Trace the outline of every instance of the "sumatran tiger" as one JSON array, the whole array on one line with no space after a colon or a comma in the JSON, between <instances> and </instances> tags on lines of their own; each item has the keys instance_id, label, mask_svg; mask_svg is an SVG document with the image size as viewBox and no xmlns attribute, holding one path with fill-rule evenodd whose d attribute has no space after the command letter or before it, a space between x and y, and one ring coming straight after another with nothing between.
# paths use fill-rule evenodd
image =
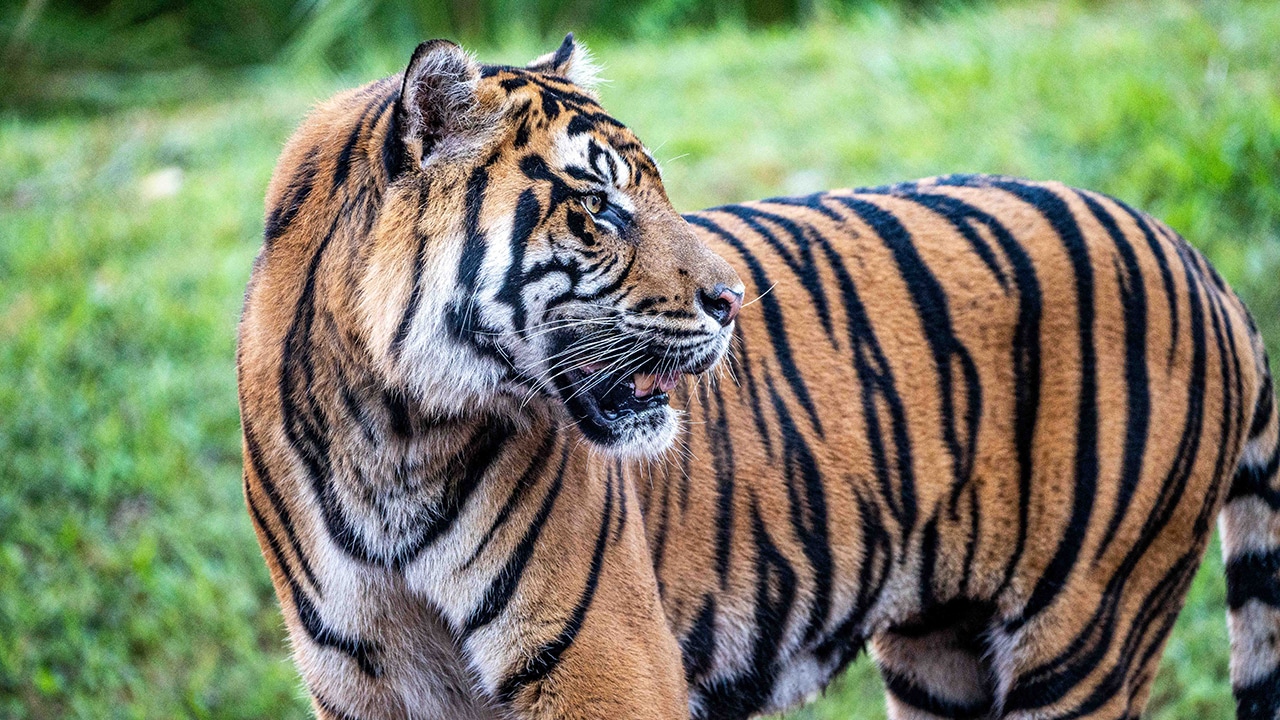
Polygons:
<instances>
[{"instance_id":1,"label":"sumatran tiger","mask_svg":"<svg viewBox=\"0 0 1280 720\"><path fill-rule=\"evenodd\" d=\"M1262 341L1245 308L1198 252L1163 224L1099 193L1004 177L959 176L726 206L682 216L669 203L654 157L597 102L588 58L569 36L560 48L524 67L482 65L447 40L421 44L404 73L334 97L313 112L284 148L268 191L264 241L248 289L237 349L247 504L286 619L294 657L320 718L736 719L777 711L813 696L866 646L883 674L891 718L1138 718L1170 630L1219 516L1226 559L1233 684L1241 720L1280 716L1280 483L1277 471L1278 419Z\"/></svg>"}]
</instances>

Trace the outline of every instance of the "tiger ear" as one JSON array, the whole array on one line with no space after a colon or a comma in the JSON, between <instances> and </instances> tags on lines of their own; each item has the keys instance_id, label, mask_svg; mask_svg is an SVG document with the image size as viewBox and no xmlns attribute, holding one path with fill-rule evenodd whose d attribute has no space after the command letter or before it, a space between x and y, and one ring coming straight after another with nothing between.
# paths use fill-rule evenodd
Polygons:
<instances>
[{"instance_id":1,"label":"tiger ear","mask_svg":"<svg viewBox=\"0 0 1280 720\"><path fill-rule=\"evenodd\" d=\"M599 83L598 69L586 47L576 42L573 33L569 32L557 50L537 58L525 67L530 70L560 76L587 90L594 90Z\"/></svg>"},{"instance_id":2,"label":"tiger ear","mask_svg":"<svg viewBox=\"0 0 1280 720\"><path fill-rule=\"evenodd\" d=\"M399 105L402 138L409 153L424 168L435 160L454 158L474 148L481 133L483 121L477 96L481 68L459 45L446 40L437 39L422 43L416 49L404 74Z\"/></svg>"}]
</instances>

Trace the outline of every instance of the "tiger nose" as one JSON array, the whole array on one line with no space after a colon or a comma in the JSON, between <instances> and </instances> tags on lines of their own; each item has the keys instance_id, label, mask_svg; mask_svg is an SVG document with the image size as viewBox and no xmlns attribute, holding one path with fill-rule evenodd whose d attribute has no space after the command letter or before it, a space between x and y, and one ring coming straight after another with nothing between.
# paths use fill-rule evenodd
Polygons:
<instances>
[{"instance_id":1,"label":"tiger nose","mask_svg":"<svg viewBox=\"0 0 1280 720\"><path fill-rule=\"evenodd\" d=\"M723 327L732 323L741 308L743 295L721 283L710 290L702 290L698 293L703 311L715 320Z\"/></svg>"}]
</instances>

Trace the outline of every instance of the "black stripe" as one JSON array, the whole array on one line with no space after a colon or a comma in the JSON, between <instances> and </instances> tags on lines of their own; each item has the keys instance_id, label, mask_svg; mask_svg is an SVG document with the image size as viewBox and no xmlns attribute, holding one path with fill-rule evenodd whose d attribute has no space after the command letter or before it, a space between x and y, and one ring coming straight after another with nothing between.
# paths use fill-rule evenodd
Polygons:
<instances>
[{"instance_id":1,"label":"black stripe","mask_svg":"<svg viewBox=\"0 0 1280 720\"><path fill-rule=\"evenodd\" d=\"M464 641L477 630L495 620L508 606L523 576L545 523L554 507L563 485L564 473L569 454L569 445L565 444L560 465L555 478L547 492L537 513L517 545L489 585L482 599L464 623L459 639Z\"/></svg>"},{"instance_id":2,"label":"black stripe","mask_svg":"<svg viewBox=\"0 0 1280 720\"><path fill-rule=\"evenodd\" d=\"M715 550L715 566L722 590L727 590L731 559L733 530L736 469L732 444L732 437L722 394L718 386L714 387L715 403L715 414L713 418L706 382L698 385L708 443L712 453L712 467L715 474L716 508L715 527L716 531Z\"/></svg>"},{"instance_id":3,"label":"black stripe","mask_svg":"<svg viewBox=\"0 0 1280 720\"><path fill-rule=\"evenodd\" d=\"M907 286L927 343L933 355L938 382L937 390L941 404L939 420L943 439L951 456L953 487L951 496L952 518L959 519L956 507L961 492L971 478L982 406L982 393L976 366L969 353L955 333L950 317L948 295L914 246L913 236L893 213L872 203L852 197L838 196L835 200L852 211L877 234L893 256L901 278ZM962 384L964 396L959 403L956 396ZM958 418L963 420L964 429L958 429L955 422ZM956 410L963 402L963 413Z\"/></svg>"},{"instance_id":4,"label":"black stripe","mask_svg":"<svg viewBox=\"0 0 1280 720\"><path fill-rule=\"evenodd\" d=\"M1268 426L1275 411L1275 402L1273 382L1272 376L1268 372L1263 379L1263 384L1259 392L1248 434L1249 440L1261 436ZM1269 366L1269 361L1264 351L1262 366L1265 368Z\"/></svg>"},{"instance_id":5,"label":"black stripe","mask_svg":"<svg viewBox=\"0 0 1280 720\"><path fill-rule=\"evenodd\" d=\"M1124 265L1123 272L1117 267L1116 274L1124 316L1125 340L1126 428L1116 501L1101 541L1094 555L1094 561L1098 560L1113 540L1142 476L1144 452L1147 439L1150 415L1150 390L1147 372L1146 339L1147 323L1146 292L1141 269L1132 246L1117 225L1113 217L1100 203L1088 195L1078 191L1077 195L1109 234Z\"/></svg>"},{"instance_id":6,"label":"black stripe","mask_svg":"<svg viewBox=\"0 0 1280 720\"><path fill-rule=\"evenodd\" d=\"M927 612L933 608L937 601L934 582L939 551L938 517L936 513L931 516L922 529L920 544L920 561L919 606L922 612Z\"/></svg>"},{"instance_id":7,"label":"black stripe","mask_svg":"<svg viewBox=\"0 0 1280 720\"><path fill-rule=\"evenodd\" d=\"M950 224L954 230L966 240L974 252L988 269L1002 289L1008 290L1010 279L999 263L993 249L975 229L973 221L981 222L989 226L996 221L993 217L947 195L923 193L918 186L912 186L909 191L884 189L885 195L914 203L931 211Z\"/></svg>"},{"instance_id":8,"label":"black stripe","mask_svg":"<svg viewBox=\"0 0 1280 720\"><path fill-rule=\"evenodd\" d=\"M613 520L613 488L611 482L605 489L605 501L600 525L585 587L562 630L556 638L538 648L522 663L522 667L501 682L497 694L500 700L509 704L524 687L542 680L556 668L564 654L573 643L581 629L594 598L603 566L604 555L608 539L608 532Z\"/></svg>"},{"instance_id":9,"label":"black stripe","mask_svg":"<svg viewBox=\"0 0 1280 720\"><path fill-rule=\"evenodd\" d=\"M334 383L337 388L337 392L348 415L360 428L367 443L374 444L379 442L378 430L374 423L362 398L357 397L355 390L348 381L341 364L334 364L332 368L334 373Z\"/></svg>"},{"instance_id":10,"label":"black stripe","mask_svg":"<svg viewBox=\"0 0 1280 720\"><path fill-rule=\"evenodd\" d=\"M333 174L332 191L336 192L346 181L349 175L351 163L356 146L376 125L378 120L389 104L397 97L398 93L389 92L381 97L376 97L368 103L357 119L346 141L337 158ZM373 120L366 128L366 122L372 114Z\"/></svg>"},{"instance_id":11,"label":"black stripe","mask_svg":"<svg viewBox=\"0 0 1280 720\"><path fill-rule=\"evenodd\" d=\"M314 643L320 646L331 648L351 657L356 663L362 673L372 678L379 678L382 674L382 669L377 657L382 652L376 643L358 638L345 635L325 624L317 609L300 587L295 584L292 588L292 597L300 624Z\"/></svg>"},{"instance_id":12,"label":"black stripe","mask_svg":"<svg viewBox=\"0 0 1280 720\"><path fill-rule=\"evenodd\" d=\"M673 481L669 467L664 464L663 468L664 476L661 483L661 497L658 503L658 508L655 512L652 497L648 502L648 506L645 511L645 515L657 515L652 534L651 553L654 571L658 581L660 596L663 592L662 579L662 567L665 557L666 543L671 510L670 506ZM683 386L677 388L673 397L672 406L688 408L690 398ZM687 447L691 436L690 423L681 423L681 431L684 435L684 442ZM686 469L681 480L687 482L688 474L687 469L689 461L688 453L684 453L682 459L682 467ZM646 483L639 486L650 488L651 492L655 489L652 483Z\"/></svg>"},{"instance_id":13,"label":"black stripe","mask_svg":"<svg viewBox=\"0 0 1280 720\"><path fill-rule=\"evenodd\" d=\"M899 526L899 534L903 544L916 523L917 505L910 435L903 401L898 391L892 369L882 348L842 256L820 236L817 241L824 253L836 279L844 307L853 366L859 379L862 411L873 464L882 494ZM893 448L887 448L881 422L882 405L887 412ZM895 476L898 482L897 492L892 486Z\"/></svg>"},{"instance_id":14,"label":"black stripe","mask_svg":"<svg viewBox=\"0 0 1280 720\"><path fill-rule=\"evenodd\" d=\"M1212 476L1215 480L1209 487L1192 530L1199 537L1209 533L1212 512L1216 507L1223 480L1235 469L1227 466L1238 461L1238 450L1242 443L1242 432L1246 421L1243 395L1240 360L1236 351L1235 332L1225 302L1226 296L1220 285L1216 282L1214 288L1205 287L1205 294L1210 304L1210 316L1219 363L1219 375L1222 385L1222 399L1218 440L1213 446L1216 450ZM1205 267L1204 257L1195 252L1200 268Z\"/></svg>"},{"instance_id":15,"label":"black stripe","mask_svg":"<svg viewBox=\"0 0 1280 720\"><path fill-rule=\"evenodd\" d=\"M759 391L753 370L751 357L742 323L735 323L733 331L733 341L738 342L738 352L729 354L727 360L734 365L735 376L745 380L748 397L752 412L752 418L758 435L764 447L766 459L772 464L774 457L774 451L768 422L763 412Z\"/></svg>"},{"instance_id":16,"label":"black stripe","mask_svg":"<svg viewBox=\"0 0 1280 720\"><path fill-rule=\"evenodd\" d=\"M394 358L398 360L403 350L403 345L408 335L413 319L416 315L421 302L422 290L422 274L424 270L426 259L426 237L420 230L416 233L417 243L411 275L411 289L389 347L389 353Z\"/></svg>"},{"instance_id":17,"label":"black stripe","mask_svg":"<svg viewBox=\"0 0 1280 720\"><path fill-rule=\"evenodd\" d=\"M681 641L682 661L687 682L691 684L711 669L716 645L715 627L716 607L715 595L709 593L703 597L701 607L692 625Z\"/></svg>"},{"instance_id":18,"label":"black stripe","mask_svg":"<svg viewBox=\"0 0 1280 720\"><path fill-rule=\"evenodd\" d=\"M828 206L822 201L831 199L835 193L829 191L800 196L774 197L758 201L758 204L773 204L791 207L802 207L812 210L837 223L845 223L845 217ZM864 189L854 192L866 192Z\"/></svg>"},{"instance_id":19,"label":"black stripe","mask_svg":"<svg viewBox=\"0 0 1280 720\"><path fill-rule=\"evenodd\" d=\"M401 90L397 89L393 92L396 100L396 108L390 117L381 147L381 159L387 184L393 182L404 170L408 158L401 134L402 130L401 107L399 101Z\"/></svg>"},{"instance_id":20,"label":"black stripe","mask_svg":"<svg viewBox=\"0 0 1280 720\"><path fill-rule=\"evenodd\" d=\"M325 713L332 716L336 720L357 720L356 716L340 711L336 707L313 692L312 696L319 708Z\"/></svg>"},{"instance_id":21,"label":"black stripe","mask_svg":"<svg viewBox=\"0 0 1280 720\"><path fill-rule=\"evenodd\" d=\"M917 685L908 677L882 665L880 669L886 690L899 701L913 708L942 717L958 720L977 720L988 717L991 707L989 702L981 700L973 703L967 703L938 697L926 689Z\"/></svg>"},{"instance_id":22,"label":"black stripe","mask_svg":"<svg viewBox=\"0 0 1280 720\"><path fill-rule=\"evenodd\" d=\"M857 521L854 526L861 528L860 548L862 553L858 564L857 594L847 615L829 635L827 639L815 646L815 656L821 658L830 656L836 652L846 652L851 647L859 647L863 644L864 622L871 609L878 603L889 575L889 570L894 562L894 549L884 526L879 508L875 503L864 498L854 485L853 491L858 509Z\"/></svg>"},{"instance_id":23,"label":"black stripe","mask_svg":"<svg viewBox=\"0 0 1280 720\"><path fill-rule=\"evenodd\" d=\"M1093 334L1094 313L1093 302L1093 271L1086 244L1071 209L1059 196L1046 188L1012 181L992 181L993 185L1023 200L1037 209L1058 235L1071 260L1076 287L1076 306L1079 329L1080 385L1077 412L1077 440L1071 513L1062 537L1052 559L1037 582L1022 612L1022 623L1035 616L1056 598L1075 564L1086 536L1094 503L1099 468L1096 351Z\"/></svg>"},{"instance_id":24,"label":"black stripe","mask_svg":"<svg viewBox=\"0 0 1280 720\"><path fill-rule=\"evenodd\" d=\"M303 551L292 520L291 514L271 476L263 457L263 452L250 421L246 417L242 422L245 441L245 452L252 466L259 485L268 499L276 515L281 528L304 574L312 587L323 597L323 592L315 576L307 556Z\"/></svg>"},{"instance_id":25,"label":"black stripe","mask_svg":"<svg viewBox=\"0 0 1280 720\"><path fill-rule=\"evenodd\" d=\"M413 424L408 403L408 399L401 390L383 390L382 401L387 414L388 424L392 433L401 438L410 438L413 433Z\"/></svg>"},{"instance_id":26,"label":"black stripe","mask_svg":"<svg viewBox=\"0 0 1280 720\"><path fill-rule=\"evenodd\" d=\"M519 195L513 217L508 259L503 283L495 294L495 300L510 306L512 314L511 322L515 330L524 331L526 324L526 311L521 291L530 284L523 274L524 253L541 218L542 207L532 189L527 188Z\"/></svg>"},{"instance_id":27,"label":"black stripe","mask_svg":"<svg viewBox=\"0 0 1280 720\"><path fill-rule=\"evenodd\" d=\"M980 529L982 512L978 494L978 486L972 483L969 487L969 502L970 508L968 514L970 522L969 534L966 540L964 556L961 571L961 583L960 592L961 596L969 596L970 590L970 580L974 577L973 566L980 537Z\"/></svg>"},{"instance_id":28,"label":"black stripe","mask_svg":"<svg viewBox=\"0 0 1280 720\"><path fill-rule=\"evenodd\" d=\"M324 624L310 599L289 572L282 555L278 542L270 532L265 520L254 502L246 484L246 499L254 521L268 540L268 547L286 579L301 626L314 643L323 647L330 647L351 657L366 675L376 678L381 675L381 669L375 657L380 651L376 643L346 637Z\"/></svg>"},{"instance_id":29,"label":"black stripe","mask_svg":"<svg viewBox=\"0 0 1280 720\"><path fill-rule=\"evenodd\" d=\"M778 421L778 431L782 444L782 468L792 529L799 542L813 576L812 602L804 639L806 643L813 641L829 619L832 599L834 574L829 534L825 489L814 455L789 413L783 400L774 387L771 378L765 377Z\"/></svg>"},{"instance_id":30,"label":"black stripe","mask_svg":"<svg viewBox=\"0 0 1280 720\"><path fill-rule=\"evenodd\" d=\"M514 138L513 145L516 149L521 149L527 145L529 141L531 116L529 112L531 105L531 101L527 99L514 107L508 114L508 118L517 119L518 125Z\"/></svg>"},{"instance_id":31,"label":"black stripe","mask_svg":"<svg viewBox=\"0 0 1280 720\"><path fill-rule=\"evenodd\" d=\"M815 404L803 379L804 375L797 366L786 331L787 324L782 313L782 308L775 293L767 292L773 285L762 264L741 240L710 219L696 214L684 216L689 223L704 229L723 240L737 252L746 264L757 290L764 315L764 324L784 377L804 409L818 434L824 435Z\"/></svg>"},{"instance_id":32,"label":"black stripe","mask_svg":"<svg viewBox=\"0 0 1280 720\"><path fill-rule=\"evenodd\" d=\"M498 154L494 153L481 165L473 170L466 183L464 228L465 236L463 249L459 262L458 281L467 295L475 289L485 252L485 236L480 227L480 218L489 181L489 168L497 160Z\"/></svg>"},{"instance_id":33,"label":"black stripe","mask_svg":"<svg viewBox=\"0 0 1280 720\"><path fill-rule=\"evenodd\" d=\"M1232 687L1236 701L1237 720L1274 720L1280 713L1280 666L1272 672L1249 685Z\"/></svg>"},{"instance_id":34,"label":"black stripe","mask_svg":"<svg viewBox=\"0 0 1280 720\"><path fill-rule=\"evenodd\" d=\"M1157 263L1160 273L1172 327L1170 345L1166 361L1168 366L1172 367L1175 351L1178 344L1180 328L1180 319L1177 308L1177 294L1174 283L1172 269L1164 248L1153 231L1148 217L1122 202L1113 198L1112 200L1127 213L1142 232L1149 248Z\"/></svg>"},{"instance_id":35,"label":"black stripe","mask_svg":"<svg viewBox=\"0 0 1280 720\"><path fill-rule=\"evenodd\" d=\"M1274 608L1280 609L1280 549L1273 549L1266 552L1247 552L1233 557L1228 560L1226 567L1227 603L1232 611L1238 611L1248 600L1256 600Z\"/></svg>"},{"instance_id":36,"label":"black stripe","mask_svg":"<svg viewBox=\"0 0 1280 720\"><path fill-rule=\"evenodd\" d=\"M462 566L464 570L472 566L492 541L499 529L509 521L511 516L522 504L527 494L536 484L546 466L557 439L557 433L548 432L539 447L531 458L526 470L516 482L507 498L482 538L466 562Z\"/></svg>"},{"instance_id":37,"label":"black stripe","mask_svg":"<svg viewBox=\"0 0 1280 720\"><path fill-rule=\"evenodd\" d=\"M283 193L279 204L270 211L264 224L264 241L268 249L288 228L310 195L318 168L319 145L310 151L302 163L298 166L298 170Z\"/></svg>"},{"instance_id":38,"label":"black stripe","mask_svg":"<svg viewBox=\"0 0 1280 720\"><path fill-rule=\"evenodd\" d=\"M1276 448L1263 465L1242 465L1238 468L1231 484L1227 499L1228 502L1245 497L1257 497L1267 504L1272 511L1280 511L1280 490L1272 487L1270 482L1280 468L1280 448Z\"/></svg>"},{"instance_id":39,"label":"black stripe","mask_svg":"<svg viewBox=\"0 0 1280 720\"><path fill-rule=\"evenodd\" d=\"M423 525L417 540L398 553L397 566L401 566L424 548L451 530L476 490L489 471L500 459L504 446L515 436L516 429L503 418L481 427L465 446L466 464L460 478L447 480L444 495L432 514L431 520Z\"/></svg>"},{"instance_id":40,"label":"black stripe","mask_svg":"<svg viewBox=\"0 0 1280 720\"><path fill-rule=\"evenodd\" d=\"M255 525L260 533L266 539L267 549L287 581L291 587L297 586L296 581L289 566L286 562L282 548L278 539L268 525L266 520L254 499L251 493L247 475L244 480L244 491L246 502Z\"/></svg>"}]
</instances>

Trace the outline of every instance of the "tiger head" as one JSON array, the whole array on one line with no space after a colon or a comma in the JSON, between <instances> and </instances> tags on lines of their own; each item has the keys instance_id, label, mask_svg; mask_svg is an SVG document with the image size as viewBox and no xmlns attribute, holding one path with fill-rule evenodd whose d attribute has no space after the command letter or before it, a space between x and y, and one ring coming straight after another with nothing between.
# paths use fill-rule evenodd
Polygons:
<instances>
[{"instance_id":1,"label":"tiger head","mask_svg":"<svg viewBox=\"0 0 1280 720\"><path fill-rule=\"evenodd\" d=\"M400 83L387 143L403 158L384 194L359 273L361 330L377 366L432 410L450 412L499 403L522 406L534 400L564 408L589 442L618 456L651 456L670 447L678 423L667 397L683 375L707 372L726 353L744 287L732 267L702 244L668 200L654 159L632 132L602 109L591 89L589 59L570 34L560 48L524 67L479 65L456 44L436 39L418 47Z\"/></svg>"}]
</instances>

